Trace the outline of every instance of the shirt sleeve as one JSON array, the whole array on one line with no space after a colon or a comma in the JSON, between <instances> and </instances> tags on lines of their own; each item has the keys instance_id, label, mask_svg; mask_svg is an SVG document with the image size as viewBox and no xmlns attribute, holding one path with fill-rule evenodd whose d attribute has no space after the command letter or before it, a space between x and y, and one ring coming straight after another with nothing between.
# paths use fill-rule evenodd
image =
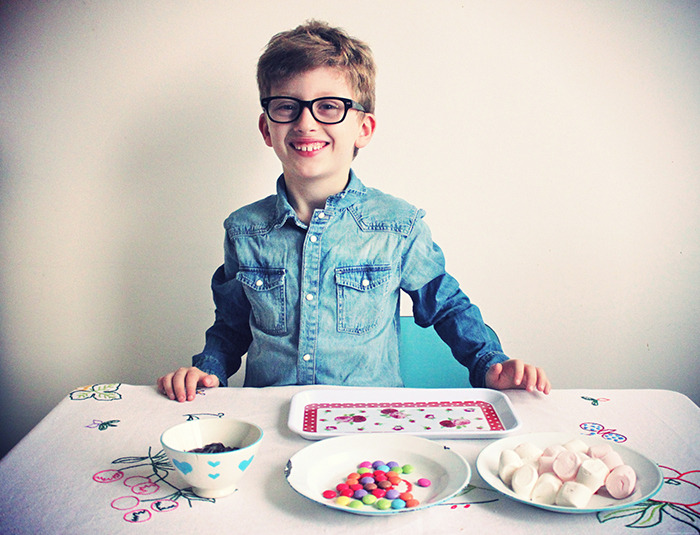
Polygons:
<instances>
[{"instance_id":1,"label":"shirt sleeve","mask_svg":"<svg viewBox=\"0 0 700 535\"><path fill-rule=\"evenodd\" d=\"M192 358L193 365L203 371L218 376L221 386L227 386L229 377L238 371L241 365L241 358L247 351L252 341L249 319L251 307L240 282L236 278L238 263L233 248L227 239L225 243L225 262L213 275L211 286L215 305L215 323L207 330L204 351Z\"/></svg>"},{"instance_id":2,"label":"shirt sleeve","mask_svg":"<svg viewBox=\"0 0 700 535\"><path fill-rule=\"evenodd\" d=\"M508 360L499 343L491 338L485 325L480 311L461 290L457 281L446 272L444 257L441 249L433 241L429 228L423 220L424 212L420 211L416 222L408 238L402 261L402 289L412 298L414 319L420 327L433 326L440 337L450 347L455 359L470 370L470 383L475 387L484 387L486 372L491 365Z\"/></svg>"}]
</instances>

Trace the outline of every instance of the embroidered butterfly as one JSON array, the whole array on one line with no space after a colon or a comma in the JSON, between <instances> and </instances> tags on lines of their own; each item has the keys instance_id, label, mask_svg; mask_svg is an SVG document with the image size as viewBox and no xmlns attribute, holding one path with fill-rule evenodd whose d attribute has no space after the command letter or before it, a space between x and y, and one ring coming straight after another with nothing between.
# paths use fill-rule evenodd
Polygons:
<instances>
[{"instance_id":1,"label":"embroidered butterfly","mask_svg":"<svg viewBox=\"0 0 700 535\"><path fill-rule=\"evenodd\" d=\"M593 422L586 422L581 424L580 423L580 428L587 432L589 436L597 435L604 439L617 443L626 442L627 437L616 432L616 429L607 429L601 424Z\"/></svg>"}]
</instances>

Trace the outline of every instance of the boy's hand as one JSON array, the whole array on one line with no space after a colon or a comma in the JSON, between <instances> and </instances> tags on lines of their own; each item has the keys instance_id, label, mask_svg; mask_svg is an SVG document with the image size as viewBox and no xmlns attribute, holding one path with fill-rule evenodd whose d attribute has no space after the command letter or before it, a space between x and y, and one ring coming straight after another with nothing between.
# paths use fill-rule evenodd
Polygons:
<instances>
[{"instance_id":1,"label":"boy's hand","mask_svg":"<svg viewBox=\"0 0 700 535\"><path fill-rule=\"evenodd\" d=\"M542 369L526 363L518 359L512 359L504 362L493 365L488 369L485 379L486 387L494 389L501 390L512 388L518 388L525 389L530 392L537 390L546 394L550 393L551 387L550 381L547 378L545 373Z\"/></svg>"},{"instance_id":2,"label":"boy's hand","mask_svg":"<svg viewBox=\"0 0 700 535\"><path fill-rule=\"evenodd\" d=\"M159 378L157 382L158 390L170 399L181 402L194 400L197 387L218 387L220 383L218 377L204 372L195 367L183 368Z\"/></svg>"}]
</instances>

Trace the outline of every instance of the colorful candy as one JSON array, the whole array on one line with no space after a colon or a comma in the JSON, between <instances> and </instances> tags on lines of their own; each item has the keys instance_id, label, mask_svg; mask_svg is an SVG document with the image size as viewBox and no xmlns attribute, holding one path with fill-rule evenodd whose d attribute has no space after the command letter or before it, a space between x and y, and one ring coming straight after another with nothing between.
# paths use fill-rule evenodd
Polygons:
<instances>
[{"instance_id":1,"label":"colorful candy","mask_svg":"<svg viewBox=\"0 0 700 535\"><path fill-rule=\"evenodd\" d=\"M412 495L413 485L401 476L412 473L415 469L411 464L401 465L394 461L386 462L378 460L373 462L365 461L359 464L356 471L349 473L343 482L339 483L335 488L322 492L325 499L334 500L337 505L358 509L364 506L369 506L381 510L397 510L416 507L421 503ZM421 478L415 482L419 487L428 487L431 483L429 479Z\"/></svg>"}]
</instances>

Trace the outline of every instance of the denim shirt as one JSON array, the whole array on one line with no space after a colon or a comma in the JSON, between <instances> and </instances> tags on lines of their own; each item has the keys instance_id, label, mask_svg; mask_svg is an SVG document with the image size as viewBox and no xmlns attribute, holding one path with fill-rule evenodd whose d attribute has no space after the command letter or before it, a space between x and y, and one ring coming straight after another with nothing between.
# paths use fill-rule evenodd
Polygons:
<instances>
[{"instance_id":1,"label":"denim shirt","mask_svg":"<svg viewBox=\"0 0 700 535\"><path fill-rule=\"evenodd\" d=\"M204 352L193 357L193 366L218 376L223 387L241 365L241 357L248 352L244 386L302 385L319 384L389 387L402 386L398 351L400 290L412 297L415 322L424 327L433 325L459 362L469 368L471 385L482 388L488 366L507 360L499 344L489 338L480 313L445 270L444 257L423 220L424 212L404 201L363 185L351 170L346 190L327 199L324 209L315 211L308 226L298 219L287 198L283 175L277 180L277 193L232 213L225 222L225 261L211 279L217 318L207 333ZM425 355L425 367L431 366L429 353Z\"/></svg>"}]
</instances>

